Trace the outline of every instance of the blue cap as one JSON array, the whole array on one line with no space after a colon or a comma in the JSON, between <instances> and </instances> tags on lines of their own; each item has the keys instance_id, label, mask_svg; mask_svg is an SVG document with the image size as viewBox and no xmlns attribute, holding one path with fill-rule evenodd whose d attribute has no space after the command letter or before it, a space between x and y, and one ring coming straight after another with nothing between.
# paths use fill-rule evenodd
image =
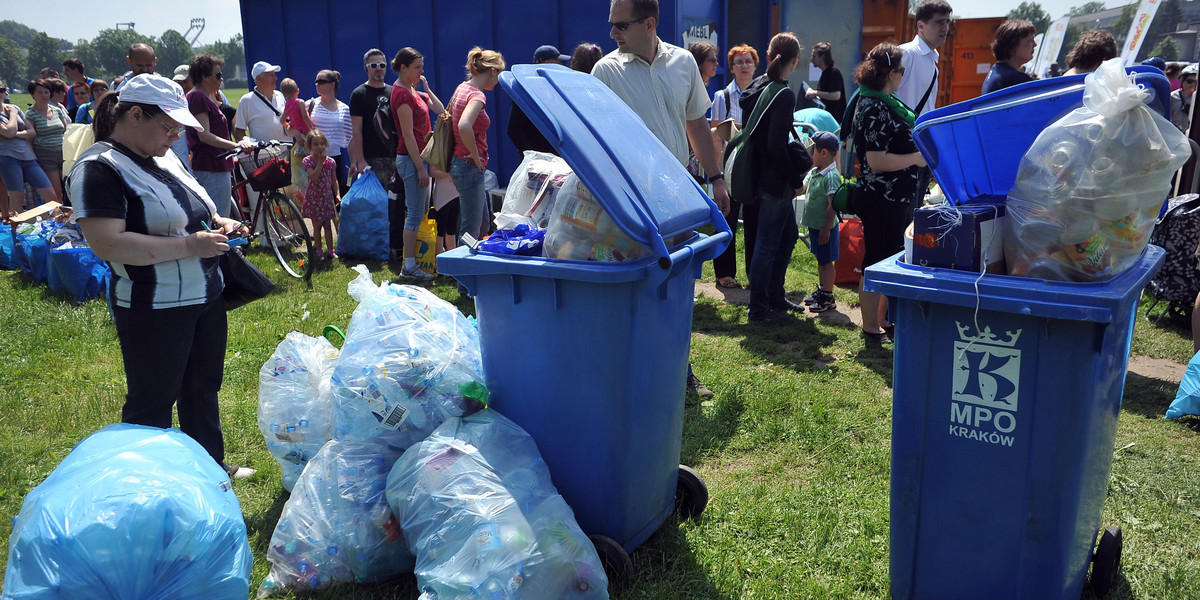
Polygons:
<instances>
[{"instance_id":1,"label":"blue cap","mask_svg":"<svg viewBox=\"0 0 1200 600\"><path fill-rule=\"evenodd\" d=\"M839 148L839 142L837 136L827 131L818 131L810 136L810 138L814 144L814 148L820 148L832 151L837 151Z\"/></svg>"},{"instance_id":2,"label":"blue cap","mask_svg":"<svg viewBox=\"0 0 1200 600\"><path fill-rule=\"evenodd\" d=\"M1142 65L1152 66L1165 71L1166 65L1164 59L1160 57L1154 56L1142 61Z\"/></svg>"}]
</instances>

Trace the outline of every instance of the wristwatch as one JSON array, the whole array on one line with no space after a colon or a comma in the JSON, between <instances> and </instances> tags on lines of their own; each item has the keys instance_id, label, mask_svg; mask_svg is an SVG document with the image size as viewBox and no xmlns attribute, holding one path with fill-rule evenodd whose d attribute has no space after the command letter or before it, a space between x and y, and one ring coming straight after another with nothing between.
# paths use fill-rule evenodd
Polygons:
<instances>
[{"instance_id":1,"label":"wristwatch","mask_svg":"<svg viewBox=\"0 0 1200 600\"><path fill-rule=\"evenodd\" d=\"M723 172L721 172L707 178L707 183L712 183L719 180L724 180L725 176Z\"/></svg>"}]
</instances>

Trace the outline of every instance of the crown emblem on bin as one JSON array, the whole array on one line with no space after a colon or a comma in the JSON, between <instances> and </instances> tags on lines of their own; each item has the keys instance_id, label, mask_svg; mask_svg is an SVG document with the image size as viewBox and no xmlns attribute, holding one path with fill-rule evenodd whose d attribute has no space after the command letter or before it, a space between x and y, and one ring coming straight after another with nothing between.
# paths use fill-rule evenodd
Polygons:
<instances>
[{"instance_id":1,"label":"crown emblem on bin","mask_svg":"<svg viewBox=\"0 0 1200 600\"><path fill-rule=\"evenodd\" d=\"M961 340L967 342L973 342L1006 347L1015 347L1022 330L1012 331L1006 331L1007 339L1002 341L996 334L991 331L990 326L985 326L974 336L969 335L971 328L970 324L964 325L956 321L955 323Z\"/></svg>"}]
</instances>

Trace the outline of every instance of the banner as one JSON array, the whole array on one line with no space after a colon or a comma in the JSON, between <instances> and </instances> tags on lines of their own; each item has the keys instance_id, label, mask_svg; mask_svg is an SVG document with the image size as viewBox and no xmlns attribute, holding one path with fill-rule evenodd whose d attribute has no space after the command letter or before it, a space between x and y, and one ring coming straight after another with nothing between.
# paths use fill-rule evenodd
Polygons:
<instances>
[{"instance_id":1,"label":"banner","mask_svg":"<svg viewBox=\"0 0 1200 600\"><path fill-rule=\"evenodd\" d=\"M1124 65L1129 66L1135 64L1138 53L1144 41L1150 26L1162 0L1142 0L1132 22L1120 54Z\"/></svg>"},{"instance_id":2,"label":"banner","mask_svg":"<svg viewBox=\"0 0 1200 600\"><path fill-rule=\"evenodd\" d=\"M1033 73L1040 78L1045 76L1051 63L1056 60L1060 52L1064 40L1070 17L1063 17L1051 23L1040 46ZM1067 70L1064 65L1060 65L1062 72Z\"/></svg>"}]
</instances>

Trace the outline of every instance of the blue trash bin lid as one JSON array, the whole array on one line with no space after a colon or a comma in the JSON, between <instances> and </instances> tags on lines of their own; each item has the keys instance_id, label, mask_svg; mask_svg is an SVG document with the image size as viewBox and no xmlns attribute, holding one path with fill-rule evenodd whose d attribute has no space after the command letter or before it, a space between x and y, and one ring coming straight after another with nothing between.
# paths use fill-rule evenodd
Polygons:
<instances>
[{"instance_id":1,"label":"blue trash bin lid","mask_svg":"<svg viewBox=\"0 0 1200 600\"><path fill-rule=\"evenodd\" d=\"M712 222L723 221L719 211L683 166L642 123L640 118L614 93L596 77L558 65L517 65L500 75L500 84L576 174L623 232L661 257L669 253L661 237L670 237Z\"/></svg>"},{"instance_id":2,"label":"blue trash bin lid","mask_svg":"<svg viewBox=\"0 0 1200 600\"><path fill-rule=\"evenodd\" d=\"M928 112L918 118L914 128L915 142L927 160L948 200L955 204L976 203L1003 203L1014 183L1020 162L1039 134L1048 126L1082 105L1085 74L1032 81ZM1169 82L1160 70L1140 65L1127 68L1135 77L1135 81L1151 92L1145 103L1169 119Z\"/></svg>"}]
</instances>

